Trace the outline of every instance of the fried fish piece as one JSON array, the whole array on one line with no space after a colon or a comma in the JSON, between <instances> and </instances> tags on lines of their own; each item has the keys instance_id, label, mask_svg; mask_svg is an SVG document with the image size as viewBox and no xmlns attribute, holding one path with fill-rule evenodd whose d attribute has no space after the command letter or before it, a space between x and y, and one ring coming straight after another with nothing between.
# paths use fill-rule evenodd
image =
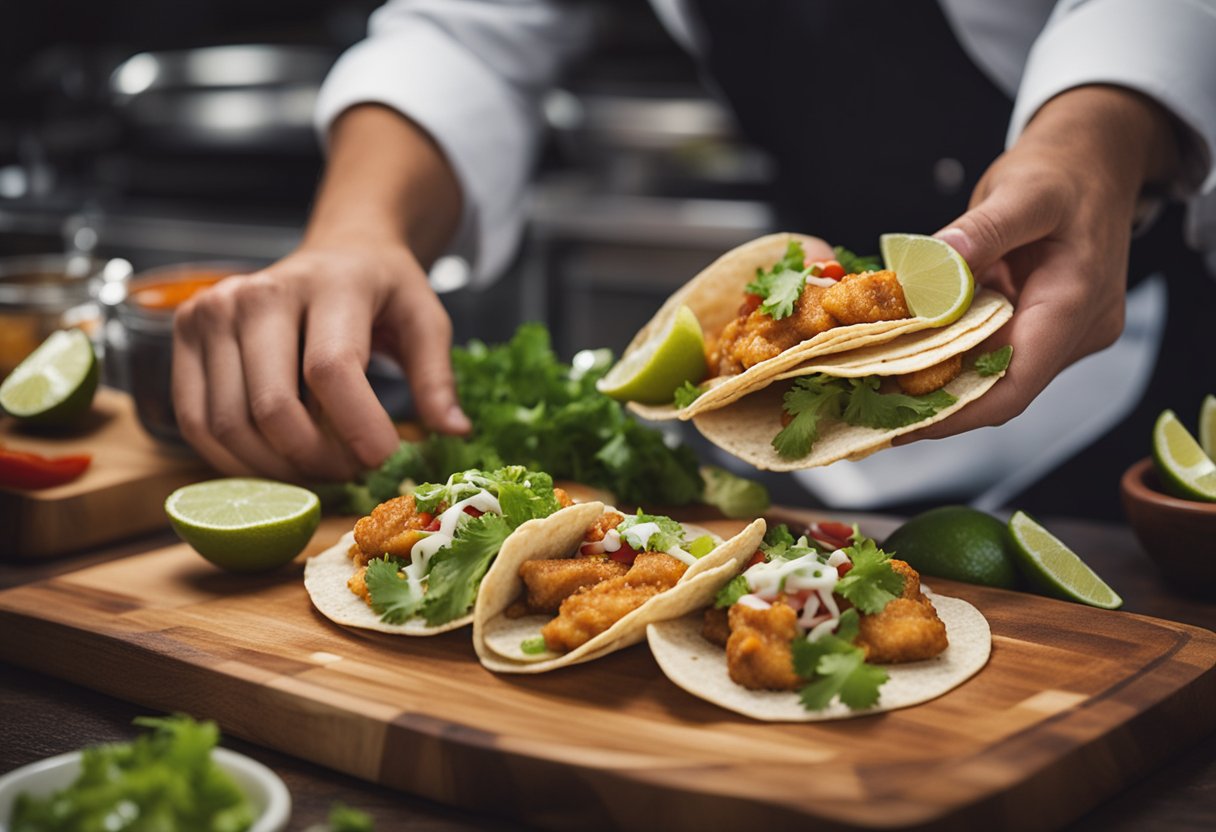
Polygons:
<instances>
[{"instance_id":1,"label":"fried fish piece","mask_svg":"<svg viewBox=\"0 0 1216 832\"><path fill-rule=\"evenodd\" d=\"M963 364L963 357L960 353L927 368L911 373L893 376L903 393L915 396L923 395L939 389L955 379L961 372Z\"/></svg>"},{"instance_id":2,"label":"fried fish piece","mask_svg":"<svg viewBox=\"0 0 1216 832\"><path fill-rule=\"evenodd\" d=\"M798 342L812 338L817 335L836 327L841 323L827 308L825 302L831 288L814 285L807 283L794 307L792 315L781 321L788 324L798 336Z\"/></svg>"},{"instance_id":3,"label":"fried fish piece","mask_svg":"<svg viewBox=\"0 0 1216 832\"><path fill-rule=\"evenodd\" d=\"M665 553L643 552L638 555L626 574L606 580L590 588L569 596L561 603L558 615L540 630L549 649L559 652L567 652L580 646L607 629L651 598L674 586L687 569L684 563Z\"/></svg>"},{"instance_id":4,"label":"fried fish piece","mask_svg":"<svg viewBox=\"0 0 1216 832\"><path fill-rule=\"evenodd\" d=\"M891 559L892 568L905 579L901 596L889 602L880 613L859 615L859 633L854 642L865 650L867 661L875 663L898 663L924 660L940 654L949 645L946 629L930 600L920 589L919 575L913 567L900 559Z\"/></svg>"},{"instance_id":5,"label":"fried fish piece","mask_svg":"<svg viewBox=\"0 0 1216 832\"><path fill-rule=\"evenodd\" d=\"M587 557L577 557L533 560L521 564L519 574L525 585L526 591L523 614L557 613L563 601L573 595L610 579L626 575L630 569L627 565L607 558L591 556Z\"/></svg>"},{"instance_id":6,"label":"fried fish piece","mask_svg":"<svg viewBox=\"0 0 1216 832\"><path fill-rule=\"evenodd\" d=\"M883 270L847 275L835 284L825 289L822 304L825 310L843 325L902 319L911 317L903 291L893 271Z\"/></svg>"},{"instance_id":7,"label":"fried fish piece","mask_svg":"<svg viewBox=\"0 0 1216 832\"><path fill-rule=\"evenodd\" d=\"M728 610L714 607L705 609L701 632L702 637L711 643L724 648L729 640L730 628L728 617Z\"/></svg>"},{"instance_id":8,"label":"fried fish piece","mask_svg":"<svg viewBox=\"0 0 1216 832\"><path fill-rule=\"evenodd\" d=\"M357 521L354 532L358 555L352 546L351 556L357 565L364 566L368 560L389 555L408 559L412 546L425 535L421 531L431 524L434 518L431 514L417 510L414 495L406 495L381 503L368 515ZM439 511L444 510L441 503Z\"/></svg>"},{"instance_id":9,"label":"fried fish piece","mask_svg":"<svg viewBox=\"0 0 1216 832\"><path fill-rule=\"evenodd\" d=\"M726 644L726 652L729 676L735 683L752 690L795 690L804 683L794 671L791 644L798 636L796 612L786 604L778 602L764 609L758 609L738 602L731 607L729 613L730 636Z\"/></svg>"}]
</instances>

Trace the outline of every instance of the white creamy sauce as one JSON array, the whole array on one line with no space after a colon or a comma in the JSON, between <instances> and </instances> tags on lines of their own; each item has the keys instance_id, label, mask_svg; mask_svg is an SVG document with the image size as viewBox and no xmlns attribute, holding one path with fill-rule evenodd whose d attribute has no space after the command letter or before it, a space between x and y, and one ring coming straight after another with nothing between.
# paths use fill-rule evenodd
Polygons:
<instances>
[{"instance_id":1,"label":"white creamy sauce","mask_svg":"<svg viewBox=\"0 0 1216 832\"><path fill-rule=\"evenodd\" d=\"M783 592L788 595L811 589L797 623L805 631L808 640L813 641L836 630L840 616L839 606L832 594L840 578L838 567L850 560L843 550L837 549L823 563L814 552L789 560L780 558L755 564L744 572L751 593L740 598L739 602L756 609L765 609Z\"/></svg>"},{"instance_id":2,"label":"white creamy sauce","mask_svg":"<svg viewBox=\"0 0 1216 832\"><path fill-rule=\"evenodd\" d=\"M621 546L621 536L617 530L614 528L608 531L602 540L598 541L584 543L580 550L585 555L593 555L617 552Z\"/></svg>"},{"instance_id":3,"label":"white creamy sauce","mask_svg":"<svg viewBox=\"0 0 1216 832\"><path fill-rule=\"evenodd\" d=\"M649 543L652 537L663 532L658 523L651 521L632 526L621 533L626 543L637 552L650 551L657 551L650 548ZM688 565L696 564L697 558L677 545L662 551Z\"/></svg>"},{"instance_id":4,"label":"white creamy sauce","mask_svg":"<svg viewBox=\"0 0 1216 832\"><path fill-rule=\"evenodd\" d=\"M826 288L834 285L839 281L824 277L819 277L808 275L806 278L806 284Z\"/></svg>"},{"instance_id":5,"label":"white creamy sauce","mask_svg":"<svg viewBox=\"0 0 1216 832\"><path fill-rule=\"evenodd\" d=\"M430 533L411 548L410 562L403 571L413 591L421 592L421 580L427 574L430 559L439 551L451 544L459 524L467 516L464 511L466 507L471 507L483 513L502 514L501 506L498 499L488 491L476 489L471 495L455 502L439 516L439 530Z\"/></svg>"}]
</instances>

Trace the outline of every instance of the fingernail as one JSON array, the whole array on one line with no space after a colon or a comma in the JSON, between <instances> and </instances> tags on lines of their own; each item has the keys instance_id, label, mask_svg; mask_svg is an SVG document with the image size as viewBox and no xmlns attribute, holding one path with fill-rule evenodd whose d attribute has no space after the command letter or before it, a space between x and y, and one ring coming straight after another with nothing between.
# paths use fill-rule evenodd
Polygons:
<instances>
[{"instance_id":1,"label":"fingernail","mask_svg":"<svg viewBox=\"0 0 1216 832\"><path fill-rule=\"evenodd\" d=\"M965 260L970 257L972 247L968 236L964 230L955 226L951 226L940 231L933 236L947 243L959 253Z\"/></svg>"}]
</instances>

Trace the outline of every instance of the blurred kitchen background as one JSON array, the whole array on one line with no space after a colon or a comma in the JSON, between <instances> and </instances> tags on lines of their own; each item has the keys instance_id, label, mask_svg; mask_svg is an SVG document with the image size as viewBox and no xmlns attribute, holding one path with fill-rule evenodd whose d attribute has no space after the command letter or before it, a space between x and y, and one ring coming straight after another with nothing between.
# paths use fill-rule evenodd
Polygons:
<instances>
[{"instance_id":1,"label":"blurred kitchen background","mask_svg":"<svg viewBox=\"0 0 1216 832\"><path fill-rule=\"evenodd\" d=\"M17 325L22 309L71 307L79 301L78 278L119 257L136 274L170 264L206 259L267 264L291 251L299 238L322 162L311 118L317 89L338 54L363 37L375 0L136 0L44 0L0 4L0 259L0 351L38 344L41 334ZM597 44L548 99L545 112L553 130L538 173L526 238L507 276L486 289L468 290L466 264L449 258L438 263L431 276L453 318L456 340L502 341L525 319L548 323L559 355L568 360L580 349L607 346L618 352L671 291L728 248L775 229L769 201L773 168L766 156L740 139L730 113L706 92L692 60L666 35L645 0L598 0ZM1153 364L1164 291L1149 284L1129 309L1127 346L1086 360L1089 385L1074 385L1067 371L1027 413L1004 428L979 431L943 443L922 443L828 469L767 478L778 499L857 508L905 508L951 498L994 509L1110 424L1135 401ZM938 188L962 188L959 164L944 158L933 172ZM720 455L684 430L705 457L750 474L752 470ZM390 408L403 408L402 385L387 385ZM53 255L57 260L12 262L17 255ZM1107 408L1090 407L1095 388L1106 397ZM53 275L64 271L76 276L66 290ZM126 265L115 261L107 276L121 280ZM1060 411L1080 415L1061 422Z\"/></svg>"}]
</instances>

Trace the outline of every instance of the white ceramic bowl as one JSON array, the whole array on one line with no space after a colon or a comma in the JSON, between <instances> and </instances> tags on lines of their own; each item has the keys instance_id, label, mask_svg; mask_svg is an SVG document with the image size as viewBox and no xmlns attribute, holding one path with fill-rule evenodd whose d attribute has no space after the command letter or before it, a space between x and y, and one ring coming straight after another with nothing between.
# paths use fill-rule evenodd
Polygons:
<instances>
[{"instance_id":1,"label":"white ceramic bowl","mask_svg":"<svg viewBox=\"0 0 1216 832\"><path fill-rule=\"evenodd\" d=\"M258 815L249 832L281 832L286 828L291 809L291 797L283 781L268 767L244 755L222 748L216 748L212 753L216 763L230 774L252 802ZM26 765L0 777L0 832L7 832L14 804L19 793L26 792L39 796L47 796L57 790L67 787L79 775L81 752L77 751L55 756Z\"/></svg>"}]
</instances>

